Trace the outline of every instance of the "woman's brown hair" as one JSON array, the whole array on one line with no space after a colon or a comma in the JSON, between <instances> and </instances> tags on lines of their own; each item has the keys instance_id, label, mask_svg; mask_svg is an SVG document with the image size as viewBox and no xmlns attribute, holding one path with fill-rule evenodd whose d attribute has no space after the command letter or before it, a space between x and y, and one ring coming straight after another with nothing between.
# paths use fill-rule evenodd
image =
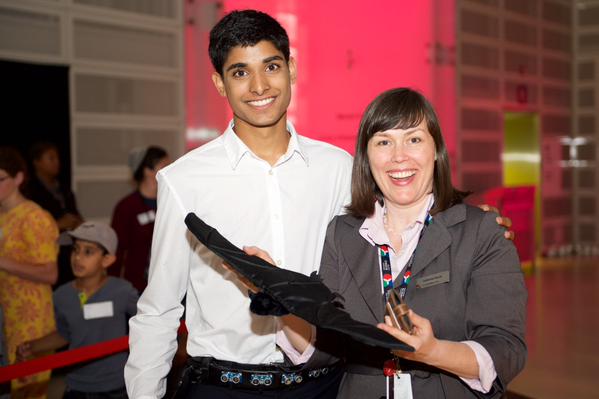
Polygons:
<instances>
[{"instance_id":1,"label":"woman's brown hair","mask_svg":"<svg viewBox=\"0 0 599 399\"><path fill-rule=\"evenodd\" d=\"M4 146L0 146L0 169L1 169L7 172L7 174L14 178L20 171L25 175L27 171L26 163L21 155L18 150L12 147Z\"/></svg>"}]
</instances>

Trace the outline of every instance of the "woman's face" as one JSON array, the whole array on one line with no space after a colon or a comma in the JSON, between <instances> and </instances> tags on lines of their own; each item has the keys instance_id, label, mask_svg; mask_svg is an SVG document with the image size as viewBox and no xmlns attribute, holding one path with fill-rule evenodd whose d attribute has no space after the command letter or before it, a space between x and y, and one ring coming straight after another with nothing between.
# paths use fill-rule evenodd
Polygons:
<instances>
[{"instance_id":1,"label":"woman's face","mask_svg":"<svg viewBox=\"0 0 599 399\"><path fill-rule=\"evenodd\" d=\"M17 173L15 177L10 176L10 174L3 169L0 169L0 203L11 197L15 192L19 190L19 187L23 180L23 175L21 172Z\"/></svg>"},{"instance_id":2,"label":"woman's face","mask_svg":"<svg viewBox=\"0 0 599 399\"><path fill-rule=\"evenodd\" d=\"M34 160L34 165L37 173L45 175L55 177L59 175L60 169L60 161L58 153L55 148L49 148L36 160Z\"/></svg>"},{"instance_id":3,"label":"woman's face","mask_svg":"<svg viewBox=\"0 0 599 399\"><path fill-rule=\"evenodd\" d=\"M375 133L368 143L367 152L371 172L377 185L383 194L385 201L400 207L408 207L417 203L425 197L428 193L432 192L435 157L435 146L433 138L429 132L424 119L418 126L407 129L394 129Z\"/></svg>"}]
</instances>

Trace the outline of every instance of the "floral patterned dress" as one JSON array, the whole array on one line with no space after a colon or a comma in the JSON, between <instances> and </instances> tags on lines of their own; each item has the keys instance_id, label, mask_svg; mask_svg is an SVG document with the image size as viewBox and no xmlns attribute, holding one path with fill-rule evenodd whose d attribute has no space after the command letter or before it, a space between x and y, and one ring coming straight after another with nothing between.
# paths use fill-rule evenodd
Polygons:
<instances>
[{"instance_id":1,"label":"floral patterned dress","mask_svg":"<svg viewBox=\"0 0 599 399\"><path fill-rule=\"evenodd\" d=\"M14 363L16 356L16 348L22 342L41 337L55 330L55 326L51 285L39 283L24 279L0 270L0 305L4 313L5 323L4 334L9 355L9 363ZM21 262L40 264L56 261L58 248L57 243L58 229L52 217L32 201L25 201L4 214L0 212L0 257L6 257ZM49 371L12 381L12 397L42 398L46 396L47 387L50 376Z\"/></svg>"}]
</instances>

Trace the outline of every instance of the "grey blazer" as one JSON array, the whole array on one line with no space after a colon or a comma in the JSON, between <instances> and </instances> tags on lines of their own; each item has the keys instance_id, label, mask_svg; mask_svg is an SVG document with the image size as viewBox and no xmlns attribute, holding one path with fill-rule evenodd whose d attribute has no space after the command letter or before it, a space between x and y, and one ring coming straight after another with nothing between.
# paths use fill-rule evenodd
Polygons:
<instances>
[{"instance_id":1,"label":"grey blazer","mask_svg":"<svg viewBox=\"0 0 599 399\"><path fill-rule=\"evenodd\" d=\"M420 363L402 361L401 368L412 375L412 385L415 398L467 398L472 397L493 398L500 397L509 383L524 367L527 351L524 338L527 293L514 244L503 237L503 229L495 221L496 214L482 211L476 207L460 204L434 216L432 224L428 226L418 245L412 270L412 279L407 290L405 300L414 311L430 320L437 338L455 341L473 340L479 343L489 352L498 375L490 392L486 395L472 390L456 376ZM340 295L345 309L356 319L373 325L384 319L384 302L381 292L380 269L377 249L360 236L359 229L364 220L344 214L332 220L328 228L323 254L320 274L327 286ZM320 363L343 357L348 365L337 397L344 398L378 399L385 396L385 384L382 372L382 362L390 357L389 352L362 345L333 333L319 330L317 334L316 351L310 363ZM448 271L450 281L422 288L417 284L420 278Z\"/></svg>"}]
</instances>

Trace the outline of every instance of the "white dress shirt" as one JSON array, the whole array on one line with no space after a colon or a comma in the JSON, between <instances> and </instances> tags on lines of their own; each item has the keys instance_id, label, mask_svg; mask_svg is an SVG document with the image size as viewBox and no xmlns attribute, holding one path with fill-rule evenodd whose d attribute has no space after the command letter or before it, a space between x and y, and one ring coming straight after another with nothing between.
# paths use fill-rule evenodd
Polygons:
<instances>
[{"instance_id":1,"label":"white dress shirt","mask_svg":"<svg viewBox=\"0 0 599 399\"><path fill-rule=\"evenodd\" d=\"M138 303L138 314L130 320L130 354L125 370L128 395L132 398L155 398L164 396L167 375L177 346L176 335L183 309L181 302L186 293L186 322L188 331L187 353L191 356L211 356L218 359L252 364L282 362L283 356L274 343L277 326L274 317L257 316L250 312L247 290L234 275L222 268L222 261L196 240L186 228L183 218L192 211L237 246L254 245L268 251L278 265L307 275L318 269L328 222L349 202L352 159L348 153L334 146L297 135L290 122L286 127L291 135L287 151L273 167L252 153L233 131L231 123L223 135L209 143L188 153L158 173L158 207L153 236L148 285Z\"/></svg>"}]
</instances>

